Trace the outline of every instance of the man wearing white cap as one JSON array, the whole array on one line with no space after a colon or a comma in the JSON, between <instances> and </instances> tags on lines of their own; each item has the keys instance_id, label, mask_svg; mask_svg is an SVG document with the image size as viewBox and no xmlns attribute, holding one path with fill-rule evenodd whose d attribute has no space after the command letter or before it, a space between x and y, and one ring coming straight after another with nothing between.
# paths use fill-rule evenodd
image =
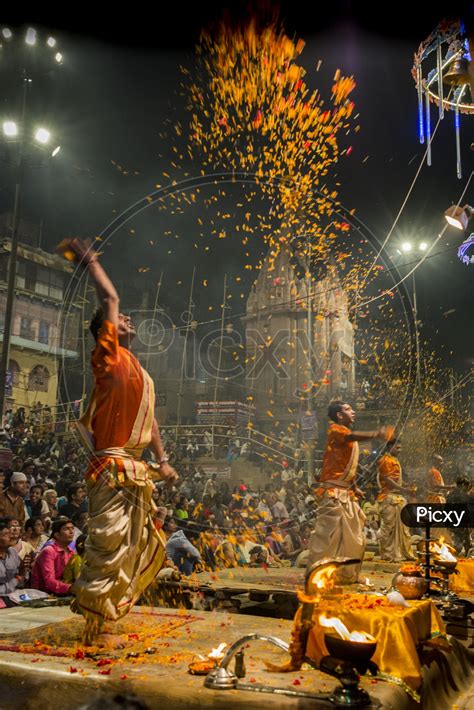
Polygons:
<instances>
[{"instance_id":1,"label":"man wearing white cap","mask_svg":"<svg viewBox=\"0 0 474 710\"><path fill-rule=\"evenodd\" d=\"M24 501L29 488L27 479L24 473L18 472L14 472L10 479L10 484L7 489L0 493L0 517L12 516L19 521L23 527L26 519L26 513Z\"/></svg>"}]
</instances>

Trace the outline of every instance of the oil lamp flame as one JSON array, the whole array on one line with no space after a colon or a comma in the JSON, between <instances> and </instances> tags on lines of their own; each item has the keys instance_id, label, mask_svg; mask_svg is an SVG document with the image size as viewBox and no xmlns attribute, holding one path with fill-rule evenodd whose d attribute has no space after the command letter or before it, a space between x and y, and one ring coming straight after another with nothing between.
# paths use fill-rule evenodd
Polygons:
<instances>
[{"instance_id":1,"label":"oil lamp flame","mask_svg":"<svg viewBox=\"0 0 474 710\"><path fill-rule=\"evenodd\" d=\"M440 544L434 543L433 542L431 551L437 555L441 559L447 561L453 562L457 562L457 558L452 555L452 554L444 543L442 538L440 538Z\"/></svg>"},{"instance_id":2,"label":"oil lamp flame","mask_svg":"<svg viewBox=\"0 0 474 710\"><path fill-rule=\"evenodd\" d=\"M208 658L214 660L221 660L224 656L223 650L227 645L227 643L223 642L216 648L213 648L209 654L208 653Z\"/></svg>"},{"instance_id":3,"label":"oil lamp flame","mask_svg":"<svg viewBox=\"0 0 474 710\"><path fill-rule=\"evenodd\" d=\"M365 632L354 631L350 632L343 622L339 619L335 617L328 618L321 615L319 618L319 624L324 627L335 629L341 638L347 641L362 643L374 642L375 638L371 635Z\"/></svg>"},{"instance_id":4,"label":"oil lamp flame","mask_svg":"<svg viewBox=\"0 0 474 710\"><path fill-rule=\"evenodd\" d=\"M337 567L333 565L322 569L316 570L311 579L310 584L314 585L318 589L331 589L334 585L334 581L332 578L336 571Z\"/></svg>"}]
</instances>

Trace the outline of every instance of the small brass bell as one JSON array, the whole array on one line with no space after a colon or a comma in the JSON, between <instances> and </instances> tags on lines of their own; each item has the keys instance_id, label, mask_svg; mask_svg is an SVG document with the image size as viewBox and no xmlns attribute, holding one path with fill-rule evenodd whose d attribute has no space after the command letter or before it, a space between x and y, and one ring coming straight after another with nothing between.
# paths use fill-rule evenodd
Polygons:
<instances>
[{"instance_id":1,"label":"small brass bell","mask_svg":"<svg viewBox=\"0 0 474 710\"><path fill-rule=\"evenodd\" d=\"M443 77L443 82L451 86L461 86L470 82L468 66L469 64L468 59L462 56L455 59L449 66L448 72Z\"/></svg>"}]
</instances>

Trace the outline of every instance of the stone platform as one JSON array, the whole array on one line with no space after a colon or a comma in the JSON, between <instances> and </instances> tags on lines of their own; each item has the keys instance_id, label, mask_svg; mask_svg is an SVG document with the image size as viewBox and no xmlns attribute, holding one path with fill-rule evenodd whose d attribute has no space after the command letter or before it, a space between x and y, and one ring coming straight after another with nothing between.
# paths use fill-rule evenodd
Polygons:
<instances>
[{"instance_id":1,"label":"stone platform","mask_svg":"<svg viewBox=\"0 0 474 710\"><path fill-rule=\"evenodd\" d=\"M161 582L153 586L147 594L147 603L158 606L175 607L177 600L189 609L197 606L207 611L215 609L281 618L292 619L298 605L297 591L303 589L305 568L238 567L211 572L202 572L183 579L177 582ZM379 592L390 588L392 580L399 568L399 563L384 562L376 559L365 559L361 574L370 582L370 587L358 584L345 586L345 592L364 592L370 589ZM474 602L474 596L463 592L458 595Z\"/></svg>"},{"instance_id":2,"label":"stone platform","mask_svg":"<svg viewBox=\"0 0 474 710\"><path fill-rule=\"evenodd\" d=\"M148 703L150 709L170 710L208 707L221 709L280 708L300 710L328 707L311 698L294 698L282 695L258 694L240 690L215 691L204 688L203 677L189 675L188 664L200 654L205 656L222 641L230 643L247 634L258 632L276 636L289 643L292 625L290 621L212 612L179 611L139 607L118 625L117 632L122 635L127 647L118 651L106 652L96 649L86 653L80 643L83 621L64 608L44 609L9 609L0 611L0 676L1 690L0 707L5 710L76 710L91 700L116 694L134 692ZM401 710L424 707L428 710L455 707L456 698L467 692L472 675L468 651L454 639L452 653L428 654L424 675L423 701L421 706L413 701L401 687L385 682L364 678L362 684L382 708ZM246 682L316 693L331 691L338 684L335 679L311 669L284 674L271 673L264 670L263 658L279 664L288 658L284 652L261 642L254 642L245 650Z\"/></svg>"}]
</instances>

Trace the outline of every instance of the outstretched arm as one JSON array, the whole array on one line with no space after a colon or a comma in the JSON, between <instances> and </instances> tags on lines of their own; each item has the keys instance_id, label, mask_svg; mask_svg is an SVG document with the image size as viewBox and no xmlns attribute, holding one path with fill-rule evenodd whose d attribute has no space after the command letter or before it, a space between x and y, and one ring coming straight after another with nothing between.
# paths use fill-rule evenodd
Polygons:
<instances>
[{"instance_id":1,"label":"outstretched arm","mask_svg":"<svg viewBox=\"0 0 474 710\"><path fill-rule=\"evenodd\" d=\"M411 487L407 484L403 485L401 485L394 481L390 479L387 479L386 483L387 487L391 490L397 491L404 492Z\"/></svg>"},{"instance_id":2,"label":"outstretched arm","mask_svg":"<svg viewBox=\"0 0 474 710\"><path fill-rule=\"evenodd\" d=\"M347 441L366 441L371 440L377 438L387 441L391 440L394 435L393 427L389 426L383 426L376 430L369 432L359 432L355 431L348 435L346 438Z\"/></svg>"},{"instance_id":3,"label":"outstretched arm","mask_svg":"<svg viewBox=\"0 0 474 710\"><path fill-rule=\"evenodd\" d=\"M155 417L153 422L152 431L152 437L151 442L149 447L152 451L158 464L162 460L165 455L163 446L159 430L158 424Z\"/></svg>"},{"instance_id":4,"label":"outstretched arm","mask_svg":"<svg viewBox=\"0 0 474 710\"><path fill-rule=\"evenodd\" d=\"M101 306L104 312L104 319L110 321L117 329L118 325L119 305L120 301L119 296L112 282L98 260L97 254L91 245L91 240L83 240L75 238L62 241L58 248L64 255L73 254L73 260L88 272L95 285L98 298Z\"/></svg>"},{"instance_id":5,"label":"outstretched arm","mask_svg":"<svg viewBox=\"0 0 474 710\"><path fill-rule=\"evenodd\" d=\"M160 478L168 484L174 484L178 479L178 475L174 469L167 462L165 455L157 421L154 418L152 429L152 435L150 444L150 448L155 456L159 470Z\"/></svg>"}]
</instances>

